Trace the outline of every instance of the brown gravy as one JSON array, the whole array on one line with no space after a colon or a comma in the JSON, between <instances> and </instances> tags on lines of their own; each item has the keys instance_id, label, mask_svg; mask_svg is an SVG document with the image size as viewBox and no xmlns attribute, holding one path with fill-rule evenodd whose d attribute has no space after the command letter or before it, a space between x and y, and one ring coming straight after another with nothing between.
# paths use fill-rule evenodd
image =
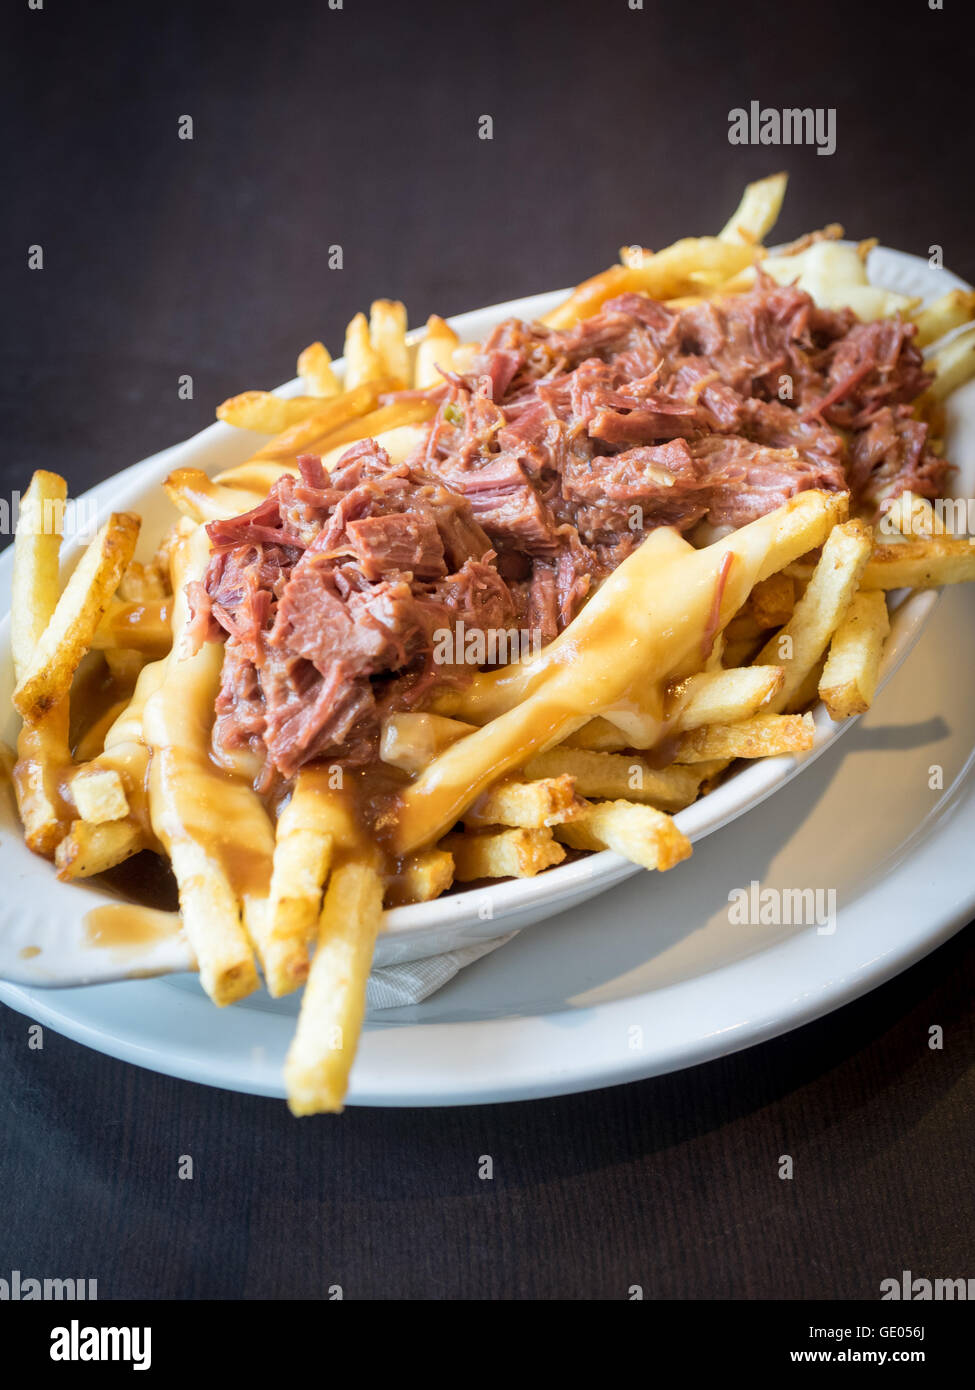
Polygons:
<instances>
[{"instance_id":1,"label":"brown gravy","mask_svg":"<svg viewBox=\"0 0 975 1390\"><path fill-rule=\"evenodd\" d=\"M177 934L180 929L180 919L174 914L126 903L104 905L89 911L84 918L86 943L95 948L108 950L117 955L136 954L142 949Z\"/></svg>"}]
</instances>

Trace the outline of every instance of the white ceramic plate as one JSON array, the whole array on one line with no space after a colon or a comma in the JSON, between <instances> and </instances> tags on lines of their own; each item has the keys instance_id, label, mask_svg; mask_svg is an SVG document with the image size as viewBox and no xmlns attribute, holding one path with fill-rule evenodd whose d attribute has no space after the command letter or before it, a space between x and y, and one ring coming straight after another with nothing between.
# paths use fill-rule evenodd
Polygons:
<instances>
[{"instance_id":1,"label":"white ceramic plate","mask_svg":"<svg viewBox=\"0 0 975 1390\"><path fill-rule=\"evenodd\" d=\"M101 883L59 884L47 863L31 854L22 843L11 796L0 798L0 872L11 889L0 904L0 978L32 986L59 986L186 970L192 965L192 953L181 933L124 953L92 947L83 920L90 909L116 900ZM376 949L377 966L416 959L477 941L492 939L580 904L640 870L616 854L605 852L553 869L535 879L512 881L390 911ZM139 555L148 556L173 514L159 483L176 466L199 466L211 474L242 460L253 450L253 437L218 423L182 445L105 482L81 499L86 520L112 509L134 509L144 517ZM821 707L815 712L816 742L809 754L765 759L747 767L676 817L683 830L694 843L756 806L814 760L853 724L835 725ZM881 248L871 254L870 278L899 291L931 297L963 283L946 272L931 270L924 261ZM936 594L924 593L895 598L882 678L887 680L911 648L936 600ZM955 398L950 455L959 466L958 491L968 494L975 484L975 384ZM537 317L562 299L563 291L492 307L452 320L462 339L480 339L504 316ZM9 712L1 734L12 744L18 724L9 703L13 680L8 621L0 629L0 700ZM0 558L0 583L9 587L10 551ZM698 870L684 866L676 882L693 882ZM65 547L69 564L81 548L77 544ZM300 383L283 386L281 394L294 394Z\"/></svg>"},{"instance_id":2,"label":"white ceramic plate","mask_svg":"<svg viewBox=\"0 0 975 1390\"><path fill-rule=\"evenodd\" d=\"M849 735L776 796L697 846L693 859L672 874L634 876L588 905L537 925L473 966L420 1006L383 1012L368 1019L353 1071L349 1103L404 1106L482 1103L563 1094L646 1077L711 1059L785 1032L863 994L933 949L969 918L975 906L975 771L971 766L975 737L975 591L965 585L947 592L927 625L916 651ZM0 985L0 1000L89 1047L160 1072L234 1090L281 1097L281 1065L294 1028L296 1003L255 995L231 1009L215 1010L192 975L54 991ZM730 925L727 894L754 879L765 888L834 888L838 898L837 930L830 936L809 929ZM932 766L943 769L944 791L931 790Z\"/></svg>"}]
</instances>

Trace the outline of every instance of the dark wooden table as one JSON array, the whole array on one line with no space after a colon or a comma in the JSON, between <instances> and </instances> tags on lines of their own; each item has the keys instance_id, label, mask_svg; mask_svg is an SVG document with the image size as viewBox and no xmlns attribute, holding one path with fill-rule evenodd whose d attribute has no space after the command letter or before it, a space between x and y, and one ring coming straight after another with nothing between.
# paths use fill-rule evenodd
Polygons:
<instances>
[{"instance_id":1,"label":"dark wooden table","mask_svg":"<svg viewBox=\"0 0 975 1390\"><path fill-rule=\"evenodd\" d=\"M971 79L962 5L823 3L810 7L686 3L434 4L207 2L7 7L4 286L3 492L8 497L39 465L66 473L73 493L202 427L225 395L290 378L296 350L318 335L339 353L345 320L378 292L406 299L413 322L576 281L612 260L622 241L657 245L720 227L746 179L785 165L793 177L781 231L787 238L831 219L917 254L942 245L946 264L973 280ZM43 1053L28 1050L25 1018L0 1009L0 1275L15 1269L98 1277L101 1297L309 1297L339 1282L349 1298L621 1298L635 1282L651 1297L876 1297L880 1277L907 1268L954 1276L971 1272L967 1170L975 1117L972 991L975 955L969 931L867 998L780 1040L687 1072L606 1092L529 1104L437 1111L365 1111L295 1123L280 1104L172 1081L108 1059L49 1033ZM730 146L727 113L755 99L765 106L836 108L837 151ZM796 1155L796 1181L777 1179L779 1153ZM478 1155L495 1156L495 1182L477 1180ZM177 1156L194 1155L196 1180L177 1180ZM927 1049L930 1024L945 1028L944 1052ZM43 246L44 270L26 269L30 245ZM478 140L480 116L493 117L494 140ZM343 246L343 269L327 268L331 245ZM193 399L178 397L181 375L193 377ZM178 138L182 116L192 117L193 140Z\"/></svg>"}]
</instances>

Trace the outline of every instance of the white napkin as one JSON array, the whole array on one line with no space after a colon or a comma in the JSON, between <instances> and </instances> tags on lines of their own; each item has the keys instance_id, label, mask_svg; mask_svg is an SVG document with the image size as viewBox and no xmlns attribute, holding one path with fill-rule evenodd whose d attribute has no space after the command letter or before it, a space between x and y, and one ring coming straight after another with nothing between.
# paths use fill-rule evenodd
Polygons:
<instances>
[{"instance_id":1,"label":"white napkin","mask_svg":"<svg viewBox=\"0 0 975 1390\"><path fill-rule=\"evenodd\" d=\"M456 976L459 971L509 942L518 932L514 931L501 937L415 961L373 969L367 983L366 1000L368 1009L375 1010L407 1006L418 1003L440 989Z\"/></svg>"}]
</instances>

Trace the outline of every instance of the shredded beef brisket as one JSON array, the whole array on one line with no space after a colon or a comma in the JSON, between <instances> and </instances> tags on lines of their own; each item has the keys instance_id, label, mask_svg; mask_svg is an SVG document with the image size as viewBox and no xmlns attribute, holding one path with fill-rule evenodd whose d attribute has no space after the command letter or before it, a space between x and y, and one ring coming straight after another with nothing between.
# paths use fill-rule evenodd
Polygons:
<instances>
[{"instance_id":1,"label":"shredded beef brisket","mask_svg":"<svg viewBox=\"0 0 975 1390\"><path fill-rule=\"evenodd\" d=\"M528 626L549 641L573 618L592 589L655 527L741 527L807 488L850 489L860 510L875 513L908 487L923 497L941 494L948 465L932 452L909 404L927 384L911 326L896 319L863 324L849 311L819 310L807 294L760 278L753 292L676 310L635 294L622 295L567 332L509 319L493 330L467 376L452 374L429 397L439 405L422 443L405 464L395 466L372 439L352 445L330 473L310 455L248 514L208 526L215 551L204 582L191 593L196 636L227 635L216 735L225 748L247 744L267 750L269 775L292 776L304 762L323 755L362 760L373 754L381 711L417 704L436 682L463 678L460 667L432 666L433 633L463 620L468 631Z\"/></svg>"}]
</instances>

